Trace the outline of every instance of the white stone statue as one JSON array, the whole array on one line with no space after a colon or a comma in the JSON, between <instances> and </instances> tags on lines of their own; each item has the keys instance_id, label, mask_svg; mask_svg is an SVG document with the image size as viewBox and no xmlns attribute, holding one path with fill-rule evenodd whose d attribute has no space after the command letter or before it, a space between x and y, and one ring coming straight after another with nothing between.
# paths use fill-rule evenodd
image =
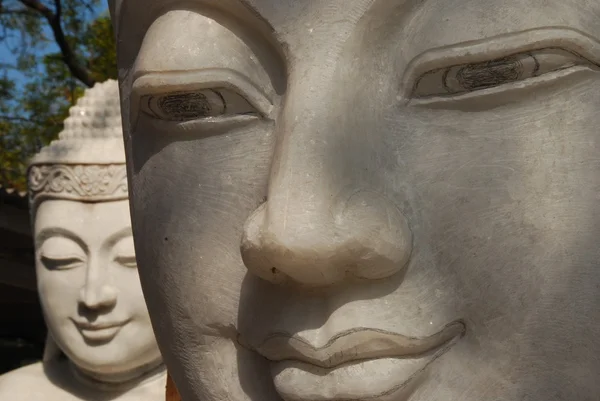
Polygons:
<instances>
[{"instance_id":1,"label":"white stone statue","mask_svg":"<svg viewBox=\"0 0 600 401\"><path fill-rule=\"evenodd\" d=\"M600 395L600 1L579 0L111 0L110 7L117 38L120 87L133 226L142 286L169 371L185 401L598 401Z\"/></svg>"},{"instance_id":2,"label":"white stone statue","mask_svg":"<svg viewBox=\"0 0 600 401\"><path fill-rule=\"evenodd\" d=\"M164 400L166 373L154 336L139 282L131 228L117 81L110 80L88 89L72 108L59 138L35 156L29 169L29 191L35 243L37 280L40 298L49 333L43 362L23 367L0 377L0 400L23 401L59 401L82 400L95 401Z\"/></svg>"}]
</instances>

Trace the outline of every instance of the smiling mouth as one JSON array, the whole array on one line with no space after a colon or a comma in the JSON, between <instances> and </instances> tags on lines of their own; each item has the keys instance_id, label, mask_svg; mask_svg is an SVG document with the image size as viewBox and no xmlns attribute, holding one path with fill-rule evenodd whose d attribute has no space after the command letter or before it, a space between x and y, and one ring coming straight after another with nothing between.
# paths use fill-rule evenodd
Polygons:
<instances>
[{"instance_id":1,"label":"smiling mouth","mask_svg":"<svg viewBox=\"0 0 600 401\"><path fill-rule=\"evenodd\" d=\"M85 339L92 342L106 342L112 340L117 334L129 321L115 322L106 322L92 323L84 321L79 321L72 319L73 322L84 338Z\"/></svg>"},{"instance_id":2,"label":"smiling mouth","mask_svg":"<svg viewBox=\"0 0 600 401\"><path fill-rule=\"evenodd\" d=\"M277 393L286 401L329 401L340 400L357 401L361 400L378 401L407 401L426 376L427 367L443 355L467 333L464 321L458 320L448 324L436 333L423 337L412 337L388 331L370 328L356 328L344 331L332 337L325 345L317 347L310 344L304 339L285 333L273 333L260 346L250 348L271 362L271 372Z\"/></svg>"},{"instance_id":3,"label":"smiling mouth","mask_svg":"<svg viewBox=\"0 0 600 401\"><path fill-rule=\"evenodd\" d=\"M449 324L433 335L426 337L411 337L387 331L368 328L356 328L340 333L332 338L323 347L315 347L300 338L279 333L271 335L260 346L256 347L256 351L270 361L279 362L288 360L302 362L322 368L331 369L347 363L361 361L386 358L417 358L428 355L442 348L456 338L463 336L466 330L465 324L461 321L456 321Z\"/></svg>"}]
</instances>

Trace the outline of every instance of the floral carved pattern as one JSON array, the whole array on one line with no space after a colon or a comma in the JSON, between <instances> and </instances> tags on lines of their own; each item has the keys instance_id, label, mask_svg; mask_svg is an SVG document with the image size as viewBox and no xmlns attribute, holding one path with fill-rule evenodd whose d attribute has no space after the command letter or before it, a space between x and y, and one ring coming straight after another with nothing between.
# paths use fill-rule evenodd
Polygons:
<instances>
[{"instance_id":1,"label":"floral carved pattern","mask_svg":"<svg viewBox=\"0 0 600 401\"><path fill-rule=\"evenodd\" d=\"M57 165L35 165L30 168L29 175L29 186L30 198L33 202L39 196L52 198L82 200L87 201L117 200L127 198L128 194L127 187L126 168L124 164L101 165Z\"/></svg>"}]
</instances>

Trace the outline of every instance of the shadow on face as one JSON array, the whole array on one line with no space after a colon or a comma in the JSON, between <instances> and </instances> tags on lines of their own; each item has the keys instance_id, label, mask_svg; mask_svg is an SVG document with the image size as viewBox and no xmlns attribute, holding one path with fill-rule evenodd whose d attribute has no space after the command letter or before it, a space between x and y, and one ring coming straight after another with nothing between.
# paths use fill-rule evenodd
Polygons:
<instances>
[{"instance_id":1,"label":"shadow on face","mask_svg":"<svg viewBox=\"0 0 600 401\"><path fill-rule=\"evenodd\" d=\"M137 50L121 83L131 115L128 132L133 216L143 284L152 313L164 321L156 331L181 393L191 399L216 399L227 394L253 399L357 399L474 400L494 398L594 399L598 385L590 373L600 369L593 352L600 346L592 332L597 317L598 253L592 243L599 230L595 219L598 188L597 134L599 31L587 14L598 8L588 3L556 2L554 11L540 12L537 4L514 0L494 14L491 2L334 2L275 6L253 1L253 9L272 24L272 39L253 33L251 46L217 16L191 6L151 15L125 48ZM257 46L268 47L279 40L285 62L274 63L254 53ZM288 77L284 91L273 87L272 75ZM223 382L221 372L233 366L234 380ZM448 339L445 335L457 324L466 329ZM190 36L181 35L181 26L190 26ZM256 27L256 20L246 16L248 27Z\"/></svg>"}]
</instances>

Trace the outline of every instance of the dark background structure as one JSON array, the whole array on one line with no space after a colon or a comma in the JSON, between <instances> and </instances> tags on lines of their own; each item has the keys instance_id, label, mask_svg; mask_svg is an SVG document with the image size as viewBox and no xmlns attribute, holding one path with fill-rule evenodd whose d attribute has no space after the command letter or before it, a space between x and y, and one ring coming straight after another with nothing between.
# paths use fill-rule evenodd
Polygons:
<instances>
[{"instance_id":1,"label":"dark background structure","mask_svg":"<svg viewBox=\"0 0 600 401\"><path fill-rule=\"evenodd\" d=\"M42 354L46 333L44 322L39 303L36 286L33 242L31 234L28 203L26 193L0 187L0 374L32 362L39 360Z\"/></svg>"}]
</instances>

